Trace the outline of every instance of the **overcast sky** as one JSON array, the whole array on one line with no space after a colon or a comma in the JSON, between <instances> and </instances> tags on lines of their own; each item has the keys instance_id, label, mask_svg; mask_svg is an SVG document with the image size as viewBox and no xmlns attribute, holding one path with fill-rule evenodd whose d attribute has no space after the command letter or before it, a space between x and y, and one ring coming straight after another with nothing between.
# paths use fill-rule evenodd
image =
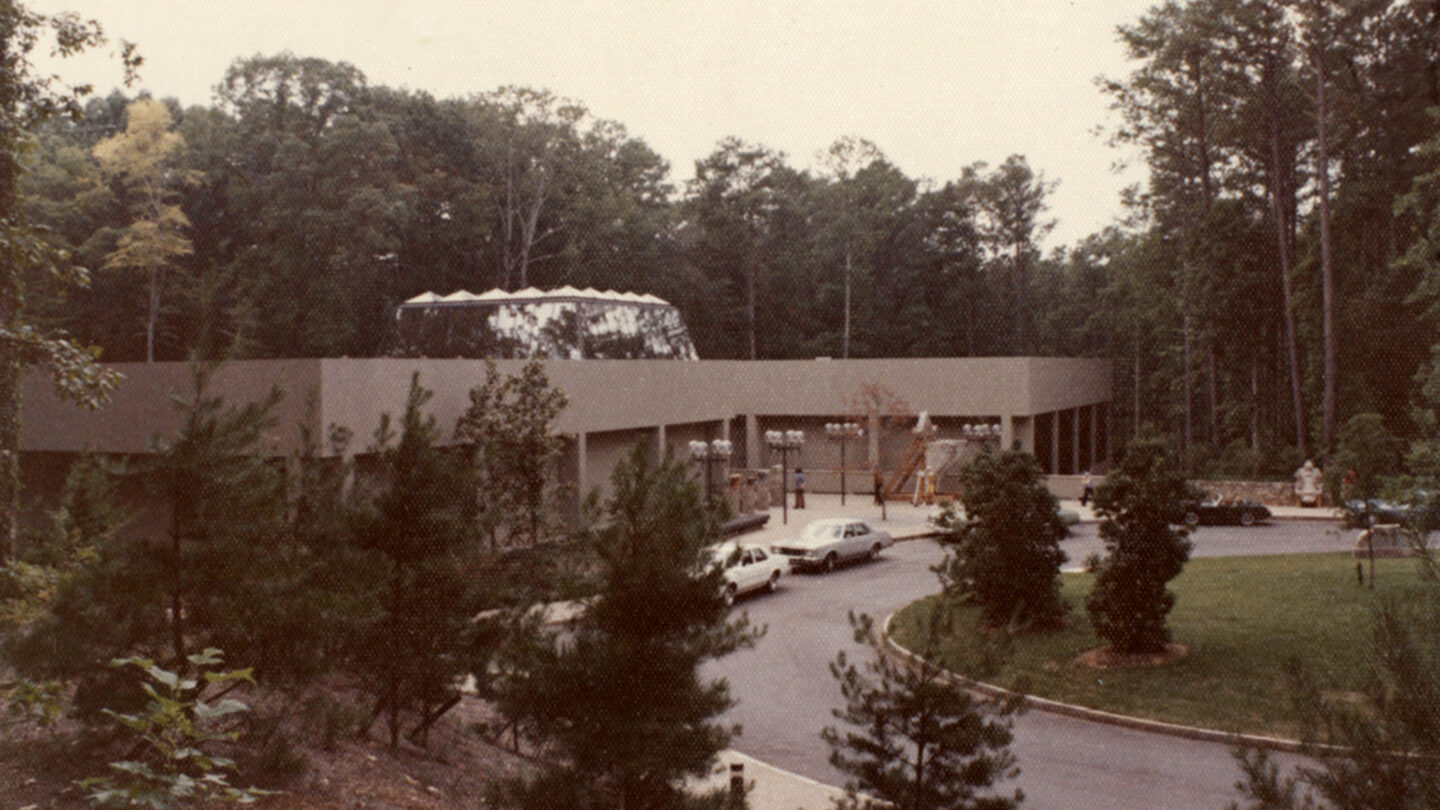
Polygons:
<instances>
[{"instance_id":1,"label":"overcast sky","mask_svg":"<svg viewBox=\"0 0 1440 810\"><path fill-rule=\"evenodd\" d=\"M610 0L606 2L514 0L30 0L36 11L71 9L99 20L112 38L136 41L145 59L142 87L158 97L175 97L185 104L208 104L227 66L237 57L285 52L353 63L372 83L426 91L440 98L465 96L510 84L541 87L583 103L597 116L618 121L670 162L672 181L680 188L720 139L732 135L785 152L794 168L814 167L814 155L843 134L870 139L909 176L943 183L977 160L995 165L1017 152L1058 185L1049 216L1059 221L1047 245L1067 245L1110 224L1119 213L1119 191L1143 177L1137 170L1117 177L1111 166L1122 156L1094 131L1115 122L1093 79L1125 76L1131 68L1115 38L1115 26L1136 21L1155 0L871 0ZM102 93L120 83L115 62L97 56L60 67L67 78L93 82Z\"/></svg>"}]
</instances>

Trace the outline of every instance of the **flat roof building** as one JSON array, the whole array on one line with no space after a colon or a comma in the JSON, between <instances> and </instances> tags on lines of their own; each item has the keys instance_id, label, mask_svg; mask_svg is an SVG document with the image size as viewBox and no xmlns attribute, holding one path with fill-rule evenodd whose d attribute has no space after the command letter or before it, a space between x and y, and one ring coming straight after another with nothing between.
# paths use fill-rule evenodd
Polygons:
<instances>
[{"instance_id":1,"label":"flat roof building","mask_svg":"<svg viewBox=\"0 0 1440 810\"><path fill-rule=\"evenodd\" d=\"M1102 470L1110 454L1111 363L1103 359L997 358L818 359L814 360L546 360L543 365L552 385L562 390L571 401L554 426L569 443L557 474L580 492L608 488L609 472L635 442L645 439L683 456L690 441L726 438L734 443L731 468L769 468L780 463L780 454L765 445L765 430L804 430L807 440L799 456L790 455L790 466L803 465L811 491L838 491L840 447L825 437L825 423L859 418L854 403L862 388L887 391L902 400L912 413L927 412L939 438L962 439L966 425L998 425L1001 446L1018 445L1036 455L1047 475L1061 477ZM234 405L261 400L274 385L286 392L267 451L280 458L299 450L300 425L323 437L331 427L347 427L354 437L346 453L362 453L384 412L397 415L403 408L412 372L435 394L427 407L448 439L469 402L468 392L485 380L485 361L464 359L369 358L343 359L246 360L229 363L215 372L210 391ZM45 375L36 371L26 378L21 448L28 486L53 492L70 459L82 452L127 456L148 453L152 437L173 433L181 422L170 395L191 389L191 373L186 363L114 364L126 379L107 406L93 413L58 399ZM847 469L895 468L912 440L907 429L885 432L876 420L848 450ZM526 360L497 360L501 373L517 374ZM850 475L851 489L869 490L868 476Z\"/></svg>"}]
</instances>

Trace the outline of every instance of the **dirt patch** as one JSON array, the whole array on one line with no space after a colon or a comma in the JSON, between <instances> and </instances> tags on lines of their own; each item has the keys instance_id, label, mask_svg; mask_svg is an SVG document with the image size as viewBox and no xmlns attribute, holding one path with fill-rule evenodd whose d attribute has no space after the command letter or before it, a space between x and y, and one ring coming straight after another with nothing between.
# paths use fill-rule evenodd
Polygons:
<instances>
[{"instance_id":1,"label":"dirt patch","mask_svg":"<svg viewBox=\"0 0 1440 810\"><path fill-rule=\"evenodd\" d=\"M1167 644L1163 652L1140 654L1119 654L1110 646L1093 649L1081 654L1075 661L1082 666L1097 669L1120 669L1143 668L1162 666L1189 656L1190 649L1187 645L1177 644Z\"/></svg>"},{"instance_id":2,"label":"dirt patch","mask_svg":"<svg viewBox=\"0 0 1440 810\"><path fill-rule=\"evenodd\" d=\"M268 810L470 810L484 806L487 789L497 781L534 774L538 767L532 760L515 755L480 738L472 725L489 717L488 707L470 697L437 724L425 748L405 742L392 751L376 730L366 739L350 733L325 743L311 734L295 733L293 753L304 759L304 771L276 787L283 792L251 806ZM106 773L106 761L123 758L123 750L89 739L74 726L46 732L18 723L0 726L0 808L33 808L37 810L78 810L89 807L74 780ZM243 786L254 783L243 773L231 776L231 783Z\"/></svg>"}]
</instances>

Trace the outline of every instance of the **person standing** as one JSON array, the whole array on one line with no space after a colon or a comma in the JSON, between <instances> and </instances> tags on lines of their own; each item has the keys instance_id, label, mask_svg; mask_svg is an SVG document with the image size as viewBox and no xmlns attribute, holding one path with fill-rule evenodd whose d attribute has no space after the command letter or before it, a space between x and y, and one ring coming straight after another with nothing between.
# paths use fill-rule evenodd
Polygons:
<instances>
[{"instance_id":1,"label":"person standing","mask_svg":"<svg viewBox=\"0 0 1440 810\"><path fill-rule=\"evenodd\" d=\"M805 479L802 468L797 467L795 470L794 487L795 500L794 509L805 509Z\"/></svg>"},{"instance_id":2,"label":"person standing","mask_svg":"<svg viewBox=\"0 0 1440 810\"><path fill-rule=\"evenodd\" d=\"M872 469L874 501L876 506L884 506L883 489L883 479L879 467L877 466Z\"/></svg>"},{"instance_id":3,"label":"person standing","mask_svg":"<svg viewBox=\"0 0 1440 810\"><path fill-rule=\"evenodd\" d=\"M1086 506L1093 496L1093 486L1090 472L1087 469L1082 476L1082 493L1080 499L1080 506Z\"/></svg>"}]
</instances>

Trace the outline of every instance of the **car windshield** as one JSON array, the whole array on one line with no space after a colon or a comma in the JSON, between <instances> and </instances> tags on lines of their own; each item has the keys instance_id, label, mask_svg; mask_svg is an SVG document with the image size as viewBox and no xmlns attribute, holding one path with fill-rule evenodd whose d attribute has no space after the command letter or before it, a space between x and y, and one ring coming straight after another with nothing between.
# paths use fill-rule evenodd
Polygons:
<instances>
[{"instance_id":1,"label":"car windshield","mask_svg":"<svg viewBox=\"0 0 1440 810\"><path fill-rule=\"evenodd\" d=\"M810 524L803 532L802 536L809 539L837 539L842 537L843 533L843 526L836 524L832 525L826 524Z\"/></svg>"}]
</instances>

